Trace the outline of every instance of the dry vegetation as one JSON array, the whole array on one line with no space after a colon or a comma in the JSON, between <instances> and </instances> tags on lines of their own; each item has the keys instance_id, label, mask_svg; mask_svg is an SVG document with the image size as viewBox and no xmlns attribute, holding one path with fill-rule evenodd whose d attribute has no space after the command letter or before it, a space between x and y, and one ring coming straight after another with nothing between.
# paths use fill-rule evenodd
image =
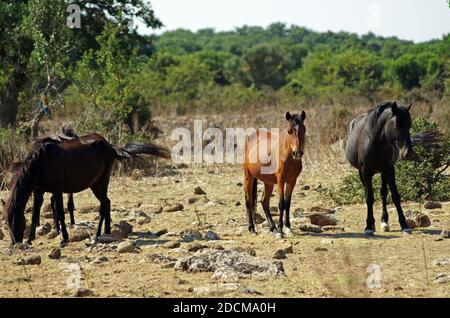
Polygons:
<instances>
[{"instance_id":1,"label":"dry vegetation","mask_svg":"<svg viewBox=\"0 0 450 318\"><path fill-rule=\"evenodd\" d=\"M90 290L94 297L196 297L201 296L260 297L450 297L449 283L437 284L432 281L441 273L450 274L450 265L434 265L436 259L450 259L450 240L440 239L441 229L450 227L450 203L443 203L442 209L426 210L418 203L404 202L404 210L420 210L428 215L432 223L431 227L415 230L413 236L405 237L401 235L395 211L390 211L392 232L365 239L362 234L366 215L364 205L335 206L323 195L321 190L336 185L350 169L338 147L326 146L324 131L329 114L325 109L308 110L308 146L304 161L304 168L293 196L293 234L279 241L260 224L258 228L259 236L252 236L247 232L241 165L193 165L178 167L161 163L150 171L128 177L116 176L112 179L109 194L112 204L112 222L127 221L133 225L133 232L129 237L140 249L135 253L118 254L115 243L89 247L90 239L72 243L63 249L61 258L55 261L47 256L59 243L59 238L38 237L31 249L11 249L4 227L5 238L0 241L0 266L6 275L0 276L0 297L73 297L77 291L68 287L67 264L78 264L81 268L81 287ZM147 255L160 254L178 259L195 254L187 249L198 243L214 248L232 249L240 247L253 249L261 260L271 261L276 250L292 244L293 253L282 259L286 276L265 278L212 280L211 273L190 273L174 269L157 262L145 260ZM234 127L274 127L283 125L283 112L270 108L255 114L210 115L203 126ZM315 207L334 208L338 226L346 228L344 232L308 233L299 230L301 209L308 211ZM76 208L75 217L78 225L71 229L72 235L87 225L92 235L91 224L96 224L98 203L89 190L74 196ZM156 117L155 121L164 133L157 142L168 144L171 128L189 125L194 118L182 117ZM182 241L178 233L186 228L203 232L210 230L221 238L216 241L198 241L191 243ZM373 289L367 287L366 281L370 274L366 271L371 263L381 266L381 287ZM39 254L42 260L40 265L17 266L16 260ZM184 207L183 211L159 213L160 207L166 208L180 202ZM138 222L135 211L142 211L151 218L150 222ZM199 185L207 194L195 197L194 189ZM381 207L378 202L375 206L377 224L381 216ZM44 209L41 223L50 222L48 210ZM0 198L7 199L8 191L1 191ZM169 232L162 235L150 235L164 230ZM277 201L274 196L270 205L275 208ZM259 199L263 187L259 184Z\"/></svg>"}]
</instances>

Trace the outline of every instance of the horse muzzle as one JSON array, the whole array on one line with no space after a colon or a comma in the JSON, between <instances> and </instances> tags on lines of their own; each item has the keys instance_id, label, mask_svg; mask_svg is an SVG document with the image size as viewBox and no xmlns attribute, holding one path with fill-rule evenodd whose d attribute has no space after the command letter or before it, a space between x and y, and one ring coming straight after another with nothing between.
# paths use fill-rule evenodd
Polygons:
<instances>
[{"instance_id":1,"label":"horse muzzle","mask_svg":"<svg viewBox=\"0 0 450 318\"><path fill-rule=\"evenodd\" d=\"M294 150L292 153L293 158L296 160L298 160L302 158L304 154L305 153L301 150Z\"/></svg>"}]
</instances>

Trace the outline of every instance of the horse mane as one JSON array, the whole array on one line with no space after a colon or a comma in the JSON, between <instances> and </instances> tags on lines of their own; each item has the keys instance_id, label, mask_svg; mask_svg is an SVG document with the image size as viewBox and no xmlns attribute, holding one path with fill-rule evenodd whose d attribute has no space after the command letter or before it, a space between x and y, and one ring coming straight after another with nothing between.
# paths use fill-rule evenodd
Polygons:
<instances>
[{"instance_id":1,"label":"horse mane","mask_svg":"<svg viewBox=\"0 0 450 318\"><path fill-rule=\"evenodd\" d=\"M387 112L384 112L388 109L391 109L395 102L391 101L387 101L382 103L371 109L367 112L367 122L369 129L370 127L369 131L372 136L377 136L385 125L387 118Z\"/></svg>"},{"instance_id":2,"label":"horse mane","mask_svg":"<svg viewBox=\"0 0 450 318\"><path fill-rule=\"evenodd\" d=\"M33 190L38 170L37 164L45 152L45 145L50 142L54 142L54 140L47 138L35 140L33 148L25 159L14 173L11 183L10 196L5 205L2 217L4 219L12 222L16 213L19 213L18 209L23 210Z\"/></svg>"}]
</instances>

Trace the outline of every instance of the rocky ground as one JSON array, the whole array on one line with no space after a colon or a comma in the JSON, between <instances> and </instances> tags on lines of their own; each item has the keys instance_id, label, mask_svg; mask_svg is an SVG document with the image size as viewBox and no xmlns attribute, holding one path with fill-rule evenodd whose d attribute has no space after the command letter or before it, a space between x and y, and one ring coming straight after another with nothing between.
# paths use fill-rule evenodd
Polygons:
<instances>
[{"instance_id":1,"label":"rocky ground","mask_svg":"<svg viewBox=\"0 0 450 318\"><path fill-rule=\"evenodd\" d=\"M100 243L92 244L97 220L98 203L89 190L75 196L77 226L70 228L71 243L59 250L60 237L54 237L51 228L51 213L44 206L38 236L32 247L24 246L10 247L5 226L0 235L0 297L164 297L211 297L216 296L245 297L450 297L450 240L441 236L442 229L450 228L450 203L423 206L417 203L404 203L404 210L417 211L410 214L410 222L426 227L415 229L411 237L400 234L395 211L391 211L391 231L368 239L362 235L366 217L364 205L335 207L317 190L338 180L334 174L325 172L315 173L314 166L307 166L293 195L292 212L293 234L278 240L263 224L258 225L259 236L251 236L247 230L241 166L205 166L174 169L170 176L144 177L137 172L130 178L112 178L109 195L112 202L113 235L101 237ZM378 227L382 209L378 203L375 208ZM278 200L274 197L270 205L275 207ZM7 192L0 192L0 198L7 198ZM263 186L259 183L259 198Z\"/></svg>"}]
</instances>

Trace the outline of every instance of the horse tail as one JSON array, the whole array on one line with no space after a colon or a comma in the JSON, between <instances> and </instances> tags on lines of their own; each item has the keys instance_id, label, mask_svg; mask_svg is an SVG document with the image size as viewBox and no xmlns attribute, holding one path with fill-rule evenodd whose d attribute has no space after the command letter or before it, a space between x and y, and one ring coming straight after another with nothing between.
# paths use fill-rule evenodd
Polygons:
<instances>
[{"instance_id":1,"label":"horse tail","mask_svg":"<svg viewBox=\"0 0 450 318\"><path fill-rule=\"evenodd\" d=\"M432 131L428 132L417 134L411 137L411 141L413 146L418 145L433 144L441 142L444 136L441 132L437 131Z\"/></svg>"},{"instance_id":2,"label":"horse tail","mask_svg":"<svg viewBox=\"0 0 450 318\"><path fill-rule=\"evenodd\" d=\"M135 158L139 158L139 154L145 154L155 156L161 158L168 159L172 157L169 150L163 147L157 145L151 144L129 143L123 148L114 147L117 159L121 160Z\"/></svg>"}]
</instances>

